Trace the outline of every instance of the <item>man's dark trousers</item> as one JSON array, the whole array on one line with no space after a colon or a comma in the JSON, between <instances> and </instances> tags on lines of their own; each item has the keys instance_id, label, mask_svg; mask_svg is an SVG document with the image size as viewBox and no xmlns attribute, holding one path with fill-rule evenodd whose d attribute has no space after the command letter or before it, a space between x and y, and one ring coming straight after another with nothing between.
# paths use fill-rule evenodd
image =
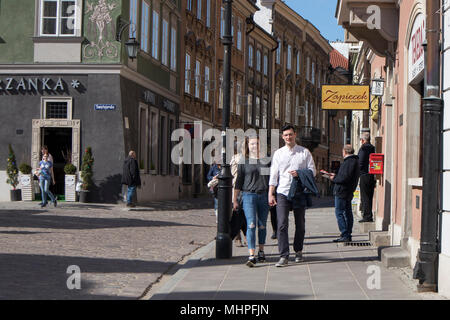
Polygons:
<instances>
[{"instance_id":1,"label":"man's dark trousers","mask_svg":"<svg viewBox=\"0 0 450 320\"><path fill-rule=\"evenodd\" d=\"M360 176L360 188L361 200L363 215L362 214L363 220L373 220L372 211L372 206L375 184L376 186L376 181L372 174L364 174Z\"/></svg>"},{"instance_id":2,"label":"man's dark trousers","mask_svg":"<svg viewBox=\"0 0 450 320\"><path fill-rule=\"evenodd\" d=\"M335 213L337 220L338 226L341 233L341 238L351 239L352 230L353 226L353 217L351 199L349 200L335 196Z\"/></svg>"},{"instance_id":3,"label":"man's dark trousers","mask_svg":"<svg viewBox=\"0 0 450 320\"><path fill-rule=\"evenodd\" d=\"M289 211L293 210L294 214L295 224L294 247L294 252L302 251L303 247L305 232L305 208L303 207L296 209L292 209L292 201L287 200L286 196L282 194L277 194L277 204L276 208L277 212L277 220L278 228L277 232L278 246L279 252L281 257L288 258L289 254L289 240L288 231Z\"/></svg>"}]
</instances>

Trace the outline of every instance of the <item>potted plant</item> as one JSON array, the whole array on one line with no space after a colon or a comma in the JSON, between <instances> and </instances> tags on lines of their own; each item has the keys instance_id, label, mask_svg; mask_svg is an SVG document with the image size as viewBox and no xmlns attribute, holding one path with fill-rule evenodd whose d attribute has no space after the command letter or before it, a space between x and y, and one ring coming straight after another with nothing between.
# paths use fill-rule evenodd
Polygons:
<instances>
[{"instance_id":1,"label":"potted plant","mask_svg":"<svg viewBox=\"0 0 450 320\"><path fill-rule=\"evenodd\" d=\"M68 201L76 201L76 170L77 170L76 166L71 163L67 163L64 168L65 176L65 200Z\"/></svg>"},{"instance_id":2,"label":"potted plant","mask_svg":"<svg viewBox=\"0 0 450 320\"><path fill-rule=\"evenodd\" d=\"M33 201L35 197L33 186L33 175L31 174L32 170L32 168L29 164L25 163L21 163L19 166L20 176L19 178L22 192L22 200L29 201Z\"/></svg>"},{"instance_id":3,"label":"potted plant","mask_svg":"<svg viewBox=\"0 0 450 320\"><path fill-rule=\"evenodd\" d=\"M82 181L80 193L80 202L84 202L84 203L88 202L88 197L90 190L93 185L93 181L92 179L93 173L92 166L93 168L94 159L92 155L92 151L91 147L86 148L86 149L82 159L81 172L81 179Z\"/></svg>"},{"instance_id":4,"label":"potted plant","mask_svg":"<svg viewBox=\"0 0 450 320\"><path fill-rule=\"evenodd\" d=\"M10 191L10 195L11 201L21 201L21 190L15 188L18 186L19 182L19 176L18 169L16 164L16 160L14 152L11 146L11 144L9 144L9 154L7 160L7 178L6 182L12 186L13 190Z\"/></svg>"}]
</instances>

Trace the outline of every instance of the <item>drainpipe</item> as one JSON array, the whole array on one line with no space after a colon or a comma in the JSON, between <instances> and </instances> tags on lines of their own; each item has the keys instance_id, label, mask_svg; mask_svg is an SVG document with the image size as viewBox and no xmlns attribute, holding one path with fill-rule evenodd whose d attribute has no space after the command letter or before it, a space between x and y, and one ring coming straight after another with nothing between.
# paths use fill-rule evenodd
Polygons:
<instances>
[{"instance_id":1,"label":"drainpipe","mask_svg":"<svg viewBox=\"0 0 450 320\"><path fill-rule=\"evenodd\" d=\"M440 151L442 147L441 132L441 117L443 105L440 92L440 15L440 0L427 0L426 5L426 11L427 15L426 22L425 69L425 95L423 101L423 186L420 248L414 270L413 277L419 280L418 291L437 291L438 262L438 225L440 189L441 184L440 175Z\"/></svg>"}]
</instances>

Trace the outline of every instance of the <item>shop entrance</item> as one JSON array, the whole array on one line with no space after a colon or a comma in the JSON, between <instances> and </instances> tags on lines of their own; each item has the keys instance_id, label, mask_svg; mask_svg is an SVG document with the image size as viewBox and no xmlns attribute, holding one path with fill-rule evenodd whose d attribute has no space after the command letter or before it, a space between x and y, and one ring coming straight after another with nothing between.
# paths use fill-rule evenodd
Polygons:
<instances>
[{"instance_id":1,"label":"shop entrance","mask_svg":"<svg viewBox=\"0 0 450 320\"><path fill-rule=\"evenodd\" d=\"M72 153L72 128L56 127L41 127L41 137L42 145L47 145L49 152L53 157L54 165L55 184L51 188L52 192L57 195L64 195L64 178L65 180L64 166L71 161Z\"/></svg>"}]
</instances>

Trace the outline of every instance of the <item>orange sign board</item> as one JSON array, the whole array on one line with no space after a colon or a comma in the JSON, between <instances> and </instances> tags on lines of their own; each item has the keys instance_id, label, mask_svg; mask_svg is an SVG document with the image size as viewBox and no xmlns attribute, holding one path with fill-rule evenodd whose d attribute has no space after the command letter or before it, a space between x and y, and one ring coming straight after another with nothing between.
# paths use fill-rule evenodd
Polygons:
<instances>
[{"instance_id":1,"label":"orange sign board","mask_svg":"<svg viewBox=\"0 0 450 320\"><path fill-rule=\"evenodd\" d=\"M365 85L322 85L322 109L341 110L369 110L370 106L370 87Z\"/></svg>"}]
</instances>

